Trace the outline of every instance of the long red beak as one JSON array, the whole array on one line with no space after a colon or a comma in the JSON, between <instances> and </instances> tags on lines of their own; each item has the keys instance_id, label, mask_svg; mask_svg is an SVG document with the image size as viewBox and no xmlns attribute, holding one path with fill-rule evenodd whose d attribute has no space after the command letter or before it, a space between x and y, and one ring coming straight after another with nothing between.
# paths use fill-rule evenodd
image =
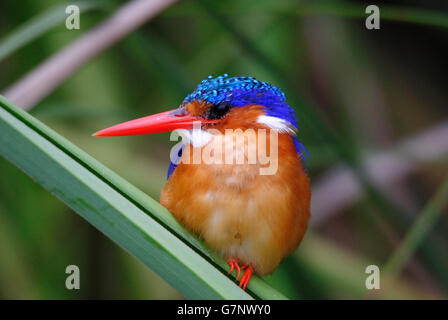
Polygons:
<instances>
[{"instance_id":1,"label":"long red beak","mask_svg":"<svg viewBox=\"0 0 448 320\"><path fill-rule=\"evenodd\" d=\"M119 136L136 135L158 133L172 131L176 129L192 129L194 121L199 121L202 123L212 123L217 121L203 119L199 117L193 117L180 112L179 109L172 110L152 115L129 121L104 129L93 134L93 136Z\"/></svg>"}]
</instances>

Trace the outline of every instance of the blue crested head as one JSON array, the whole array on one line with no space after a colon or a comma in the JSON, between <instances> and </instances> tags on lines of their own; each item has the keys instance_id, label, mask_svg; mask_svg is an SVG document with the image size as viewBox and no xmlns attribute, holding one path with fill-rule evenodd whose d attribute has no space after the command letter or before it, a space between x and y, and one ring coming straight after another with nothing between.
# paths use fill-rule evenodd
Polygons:
<instances>
[{"instance_id":1,"label":"blue crested head","mask_svg":"<svg viewBox=\"0 0 448 320\"><path fill-rule=\"evenodd\" d=\"M252 104L263 105L267 116L271 116L279 118L289 122L293 127L298 128L296 117L293 109L287 104L285 95L280 88L274 86L266 82L260 81L252 77L229 77L228 73L217 77L210 76L200 82L196 89L184 99L184 104L196 100L202 100L214 105L217 105L224 102L228 103L232 107L240 107Z\"/></svg>"}]
</instances>

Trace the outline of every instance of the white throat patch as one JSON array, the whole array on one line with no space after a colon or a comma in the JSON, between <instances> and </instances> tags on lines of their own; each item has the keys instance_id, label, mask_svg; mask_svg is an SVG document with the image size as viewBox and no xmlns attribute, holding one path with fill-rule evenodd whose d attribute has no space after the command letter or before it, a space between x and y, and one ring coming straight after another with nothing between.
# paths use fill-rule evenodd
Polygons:
<instances>
[{"instance_id":1,"label":"white throat patch","mask_svg":"<svg viewBox=\"0 0 448 320\"><path fill-rule=\"evenodd\" d=\"M212 139L214 137L213 134L201 129L191 129L189 130L181 130L184 132L185 136L189 142L194 146L192 147L202 147L208 144Z\"/></svg>"}]
</instances>

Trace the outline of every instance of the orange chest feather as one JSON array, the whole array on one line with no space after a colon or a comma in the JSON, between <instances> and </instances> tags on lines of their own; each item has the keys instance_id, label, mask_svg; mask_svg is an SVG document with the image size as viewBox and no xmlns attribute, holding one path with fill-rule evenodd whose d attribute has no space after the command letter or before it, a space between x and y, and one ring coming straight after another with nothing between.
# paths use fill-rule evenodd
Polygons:
<instances>
[{"instance_id":1,"label":"orange chest feather","mask_svg":"<svg viewBox=\"0 0 448 320\"><path fill-rule=\"evenodd\" d=\"M278 166L275 174L259 175L261 163L249 164L179 164L162 191L160 202L174 214L176 218L188 228L202 237L210 247L228 258L234 258L254 266L256 272L261 275L272 272L286 255L292 252L299 244L306 229L309 216L310 194L309 181L289 135L281 133L278 137Z\"/></svg>"}]
</instances>

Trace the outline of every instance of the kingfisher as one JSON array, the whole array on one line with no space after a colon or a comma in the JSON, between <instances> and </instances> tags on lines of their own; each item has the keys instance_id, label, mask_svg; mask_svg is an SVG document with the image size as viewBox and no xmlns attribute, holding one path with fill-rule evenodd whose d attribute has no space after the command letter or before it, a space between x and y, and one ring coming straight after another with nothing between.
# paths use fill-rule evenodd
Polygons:
<instances>
[{"instance_id":1,"label":"kingfisher","mask_svg":"<svg viewBox=\"0 0 448 320\"><path fill-rule=\"evenodd\" d=\"M183 130L187 137L172 154L166 183L161 192L160 203L168 209L181 224L204 240L209 247L227 260L230 274L235 270L238 284L244 291L254 273L262 277L271 273L278 267L284 258L294 252L302 240L305 233L310 215L310 202L311 196L310 183L304 163L308 153L297 137L298 126L294 110L289 106L281 89L263 81L244 76L234 77L225 74L217 77L210 76L201 81L195 90L175 109L125 122L97 132L93 136L117 136L147 134ZM243 160L247 160L251 156L250 152L260 152L264 144L256 143L251 150L246 139L241 145L233 144L229 147L219 148L224 142L235 141L234 136L244 135L248 130L255 134L255 138L265 137L268 154L276 154L278 158L276 167L267 174L262 174L260 169L268 165L256 157L254 161L208 161L192 161L195 151L218 155L218 149L223 154L231 153L243 155ZM235 160L235 156L229 156L227 160ZM278 143L272 144L273 139Z\"/></svg>"}]
</instances>

